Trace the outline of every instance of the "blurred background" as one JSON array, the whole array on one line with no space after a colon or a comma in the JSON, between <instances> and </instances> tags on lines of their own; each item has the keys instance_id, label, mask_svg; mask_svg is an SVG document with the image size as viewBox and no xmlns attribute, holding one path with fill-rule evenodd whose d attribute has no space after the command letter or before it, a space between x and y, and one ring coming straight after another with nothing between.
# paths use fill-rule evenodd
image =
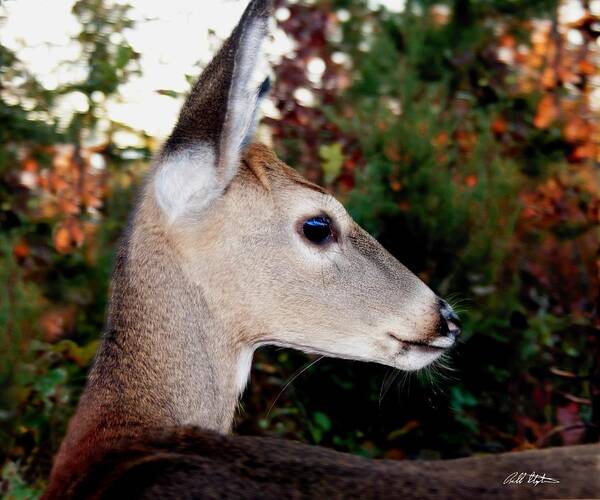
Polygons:
<instances>
[{"instance_id":1,"label":"blurred background","mask_svg":"<svg viewBox=\"0 0 600 500\"><path fill-rule=\"evenodd\" d=\"M266 51L275 78L258 135L300 172L334 192L354 216L397 257L460 310L465 334L446 365L410 375L373 365L313 358L286 349L260 349L237 421L236 433L281 436L367 456L396 459L443 458L598 441L600 433L599 223L600 0L324 0L276 1L276 25ZM189 1L151 2L143 0L3 0L0 7L0 493L8 498L35 498L41 493L55 452L80 393L102 329L113 255L139 182L154 151L169 132L187 89L238 19L246 1Z\"/></svg>"}]
</instances>

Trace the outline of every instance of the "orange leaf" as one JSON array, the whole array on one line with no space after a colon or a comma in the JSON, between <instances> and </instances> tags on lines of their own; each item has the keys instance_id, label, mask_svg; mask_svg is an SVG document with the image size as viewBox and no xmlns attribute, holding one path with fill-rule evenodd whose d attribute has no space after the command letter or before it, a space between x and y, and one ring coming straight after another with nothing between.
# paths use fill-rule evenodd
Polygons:
<instances>
[{"instance_id":1,"label":"orange leaf","mask_svg":"<svg viewBox=\"0 0 600 500\"><path fill-rule=\"evenodd\" d=\"M38 163L33 159L31 158L27 158L23 163L22 167L24 171L33 173L38 171Z\"/></svg>"},{"instance_id":2,"label":"orange leaf","mask_svg":"<svg viewBox=\"0 0 600 500\"><path fill-rule=\"evenodd\" d=\"M76 219L68 219L59 226L55 232L54 237L54 246L59 253L68 253L77 247L81 247L85 239L85 234L81 227L80 222Z\"/></svg>"},{"instance_id":3,"label":"orange leaf","mask_svg":"<svg viewBox=\"0 0 600 500\"><path fill-rule=\"evenodd\" d=\"M448 144L449 140L449 135L446 131L442 131L435 137L434 142L437 146L442 147Z\"/></svg>"},{"instance_id":4,"label":"orange leaf","mask_svg":"<svg viewBox=\"0 0 600 500\"><path fill-rule=\"evenodd\" d=\"M69 231L67 227L63 226L58 228L55 232L54 237L54 245L56 249L59 253L68 253L71 249L71 240Z\"/></svg>"},{"instance_id":5,"label":"orange leaf","mask_svg":"<svg viewBox=\"0 0 600 500\"><path fill-rule=\"evenodd\" d=\"M76 214L80 212L80 208L77 202L69 198L65 197L61 197L58 202L59 209L63 214L72 215Z\"/></svg>"},{"instance_id":6,"label":"orange leaf","mask_svg":"<svg viewBox=\"0 0 600 500\"><path fill-rule=\"evenodd\" d=\"M546 128L551 125L558 116L559 111L557 105L555 97L551 94L545 94L538 104L537 112L534 121L534 125L538 128Z\"/></svg>"},{"instance_id":7,"label":"orange leaf","mask_svg":"<svg viewBox=\"0 0 600 500\"><path fill-rule=\"evenodd\" d=\"M516 42L515 38L511 35L507 34L505 34L500 37L500 45L503 47L512 48L516 47Z\"/></svg>"},{"instance_id":8,"label":"orange leaf","mask_svg":"<svg viewBox=\"0 0 600 500\"><path fill-rule=\"evenodd\" d=\"M596 71L596 70L595 66L589 61L587 60L583 60L579 62L579 69L580 73L587 75L594 75Z\"/></svg>"},{"instance_id":9,"label":"orange leaf","mask_svg":"<svg viewBox=\"0 0 600 500\"><path fill-rule=\"evenodd\" d=\"M553 68L549 67L546 67L542 74L541 80L541 84L544 88L549 89L553 89L556 85L556 74Z\"/></svg>"},{"instance_id":10,"label":"orange leaf","mask_svg":"<svg viewBox=\"0 0 600 500\"><path fill-rule=\"evenodd\" d=\"M22 259L28 256L30 252L30 248L27 244L26 242L22 241L15 245L13 249L13 253L17 259Z\"/></svg>"},{"instance_id":11,"label":"orange leaf","mask_svg":"<svg viewBox=\"0 0 600 500\"><path fill-rule=\"evenodd\" d=\"M85 239L85 234L82 228L80 221L76 219L68 219L67 223L70 233L71 238L77 247L80 247L83 243Z\"/></svg>"},{"instance_id":12,"label":"orange leaf","mask_svg":"<svg viewBox=\"0 0 600 500\"><path fill-rule=\"evenodd\" d=\"M569 158L576 161L587 159L595 158L597 153L597 145L591 142L589 142L584 144L577 146Z\"/></svg>"},{"instance_id":13,"label":"orange leaf","mask_svg":"<svg viewBox=\"0 0 600 500\"><path fill-rule=\"evenodd\" d=\"M586 141L590 138L591 128L589 124L585 120L580 117L572 116L566 124L563 130L564 136L567 141L572 142Z\"/></svg>"},{"instance_id":14,"label":"orange leaf","mask_svg":"<svg viewBox=\"0 0 600 500\"><path fill-rule=\"evenodd\" d=\"M84 193L82 197L82 201L83 205L87 207L99 208L103 205L102 200L98 197L91 193Z\"/></svg>"},{"instance_id":15,"label":"orange leaf","mask_svg":"<svg viewBox=\"0 0 600 500\"><path fill-rule=\"evenodd\" d=\"M462 130L458 130L455 134L455 138L461 152L464 153L470 153L473 149L477 141L477 136L475 133Z\"/></svg>"},{"instance_id":16,"label":"orange leaf","mask_svg":"<svg viewBox=\"0 0 600 500\"><path fill-rule=\"evenodd\" d=\"M507 123L505 119L501 117L496 117L498 118L495 118L491 125L491 131L497 135L502 135L507 129Z\"/></svg>"},{"instance_id":17,"label":"orange leaf","mask_svg":"<svg viewBox=\"0 0 600 500\"><path fill-rule=\"evenodd\" d=\"M563 67L559 68L558 73L559 77L563 84L569 83L572 84L576 84L580 81L580 77L577 73L573 71L571 66Z\"/></svg>"},{"instance_id":18,"label":"orange leaf","mask_svg":"<svg viewBox=\"0 0 600 500\"><path fill-rule=\"evenodd\" d=\"M39 322L41 328L44 333L44 339L49 342L55 342L61 339L67 333L74 328L77 310L74 306L64 306L56 309L47 311L40 317Z\"/></svg>"},{"instance_id":19,"label":"orange leaf","mask_svg":"<svg viewBox=\"0 0 600 500\"><path fill-rule=\"evenodd\" d=\"M51 172L48 179L49 181L49 186L52 191L58 193L68 188L69 186L68 182L62 177L53 172Z\"/></svg>"}]
</instances>

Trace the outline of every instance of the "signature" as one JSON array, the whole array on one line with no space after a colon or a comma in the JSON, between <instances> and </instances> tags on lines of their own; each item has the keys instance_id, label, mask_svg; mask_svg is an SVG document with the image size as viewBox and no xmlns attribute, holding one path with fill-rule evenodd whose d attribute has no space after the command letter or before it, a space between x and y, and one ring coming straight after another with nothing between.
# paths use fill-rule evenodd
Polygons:
<instances>
[{"instance_id":1,"label":"signature","mask_svg":"<svg viewBox=\"0 0 600 500\"><path fill-rule=\"evenodd\" d=\"M540 484L557 484L561 482L556 479L549 477L545 473L539 474L535 472L528 473L524 472L515 472L510 474L509 474L503 482L503 484L532 484L536 486Z\"/></svg>"}]
</instances>

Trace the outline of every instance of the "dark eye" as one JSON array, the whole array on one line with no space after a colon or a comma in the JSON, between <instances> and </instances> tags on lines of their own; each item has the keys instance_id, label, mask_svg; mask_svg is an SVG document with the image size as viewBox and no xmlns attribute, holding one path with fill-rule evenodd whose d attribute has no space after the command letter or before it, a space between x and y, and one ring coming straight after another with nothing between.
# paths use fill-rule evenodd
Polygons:
<instances>
[{"instance_id":1,"label":"dark eye","mask_svg":"<svg viewBox=\"0 0 600 500\"><path fill-rule=\"evenodd\" d=\"M303 233L308 240L316 244L322 244L327 242L333 237L331 222L328 217L321 216L313 217L305 221L303 225Z\"/></svg>"}]
</instances>

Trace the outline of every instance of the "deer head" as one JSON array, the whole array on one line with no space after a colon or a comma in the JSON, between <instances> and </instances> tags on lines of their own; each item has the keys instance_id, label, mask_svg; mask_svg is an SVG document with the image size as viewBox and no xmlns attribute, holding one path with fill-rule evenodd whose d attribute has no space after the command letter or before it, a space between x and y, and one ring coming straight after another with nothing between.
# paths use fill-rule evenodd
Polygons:
<instances>
[{"instance_id":1,"label":"deer head","mask_svg":"<svg viewBox=\"0 0 600 500\"><path fill-rule=\"evenodd\" d=\"M92 427L122 426L129 422L153 422L157 424L190 424L226 432L231 428L239 395L246 385L255 348L270 344L336 357L375 362L406 370L420 369L439 358L454 343L459 331L458 320L452 309L357 225L335 198L279 161L265 146L250 143L259 101L266 87L251 84L262 40L266 34L270 8L269 0L252 0L234 32L191 90L175 128L152 168L117 257L105 334L66 443L75 442L95 432Z\"/></svg>"},{"instance_id":2,"label":"deer head","mask_svg":"<svg viewBox=\"0 0 600 500\"><path fill-rule=\"evenodd\" d=\"M335 198L278 160L264 145L250 144L257 107L266 85L252 85L252 74L267 27L270 10L269 0L252 0L234 32L194 86L169 139L155 161L117 255L105 332L83 395L55 463L54 477L65 475L92 450L108 446L120 435L150 426L164 428L189 424L228 433L233 421L238 398L247 381L255 348L270 343L335 357L375 362L410 371L430 364L455 343L459 330L458 319L451 308L356 224Z\"/></svg>"},{"instance_id":3,"label":"deer head","mask_svg":"<svg viewBox=\"0 0 600 500\"><path fill-rule=\"evenodd\" d=\"M214 318L228 334L220 339L246 355L240 361L238 386L245 385L252 351L259 345L273 344L336 357L375 362L406 370L419 369L434 361L453 344L459 332L458 319L451 308L353 221L340 202L321 188L305 180L262 145L250 145L258 105L266 85L257 88L251 84L262 41L266 34L270 8L267 0L252 0L235 31L200 77L185 104L176 127L161 153L148 191L160 208L160 224L178 250L177 257L186 279L202 296Z\"/></svg>"}]
</instances>

